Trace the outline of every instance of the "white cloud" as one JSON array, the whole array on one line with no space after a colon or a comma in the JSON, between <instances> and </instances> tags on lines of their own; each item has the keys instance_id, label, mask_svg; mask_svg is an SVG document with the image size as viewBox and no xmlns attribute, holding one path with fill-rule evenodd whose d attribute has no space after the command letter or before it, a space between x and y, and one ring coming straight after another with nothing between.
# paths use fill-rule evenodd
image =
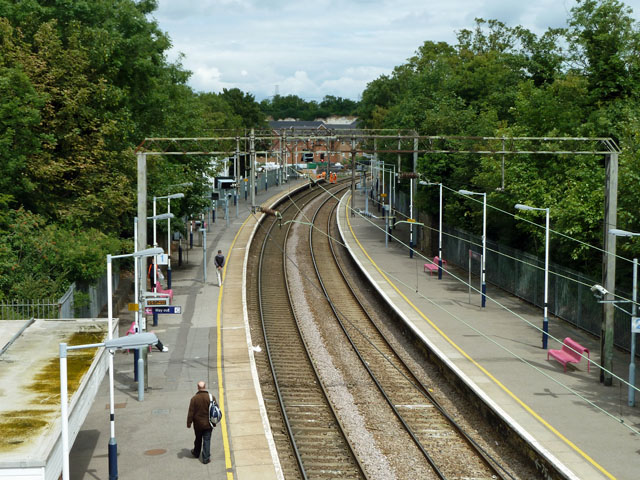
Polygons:
<instances>
[{"instance_id":1,"label":"white cloud","mask_svg":"<svg viewBox=\"0 0 640 480\"><path fill-rule=\"evenodd\" d=\"M357 99L367 83L406 61L427 40L455 43L457 30L474 27L474 18L499 19L511 27L520 24L540 35L549 27L563 26L576 0L538 0L526 3L509 0L345 0L317 0L313 2L284 0L159 0L159 8L154 14L161 29L167 31L174 45L168 54L170 60L177 60L179 52L184 52L183 65L194 73L189 83L198 91L214 91L236 87L255 95L258 100L273 95L277 84L281 95L295 94L308 99L320 99L327 94ZM640 0L625 2L634 8L636 19L640 11Z\"/></svg>"}]
</instances>

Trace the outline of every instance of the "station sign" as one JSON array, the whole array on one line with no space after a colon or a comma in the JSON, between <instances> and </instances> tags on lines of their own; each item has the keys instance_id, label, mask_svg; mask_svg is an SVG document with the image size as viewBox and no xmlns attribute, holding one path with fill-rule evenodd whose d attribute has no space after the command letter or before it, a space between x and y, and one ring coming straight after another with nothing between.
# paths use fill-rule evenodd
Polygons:
<instances>
[{"instance_id":1,"label":"station sign","mask_svg":"<svg viewBox=\"0 0 640 480\"><path fill-rule=\"evenodd\" d=\"M145 308L145 313L148 314L182 314L182 306L155 306L153 307L149 307Z\"/></svg>"},{"instance_id":2,"label":"station sign","mask_svg":"<svg viewBox=\"0 0 640 480\"><path fill-rule=\"evenodd\" d=\"M156 306L167 306L171 303L169 297L151 297L145 299L145 307Z\"/></svg>"}]
</instances>

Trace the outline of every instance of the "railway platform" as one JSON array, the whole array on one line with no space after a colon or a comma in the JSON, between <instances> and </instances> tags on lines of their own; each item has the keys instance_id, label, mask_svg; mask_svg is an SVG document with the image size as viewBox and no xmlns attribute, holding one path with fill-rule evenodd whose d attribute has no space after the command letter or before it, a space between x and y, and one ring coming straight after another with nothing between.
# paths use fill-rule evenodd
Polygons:
<instances>
[{"instance_id":1,"label":"railway platform","mask_svg":"<svg viewBox=\"0 0 640 480\"><path fill-rule=\"evenodd\" d=\"M118 447L118 473L120 479L238 479L279 479L276 453L269 441L269 435L256 392L247 341L242 299L243 264L247 245L255 223L261 214L251 214L250 203L240 198L237 219L234 207L229 208L229 225L224 217L224 211L219 209L207 235L207 282L204 279L202 237L194 238L194 247L184 254L185 261L181 267L173 265L172 274L173 305L181 306L182 314L160 316L156 327L147 319L147 329L156 333L168 350L163 353L154 348L148 356L148 387L142 402L138 401L137 384L134 380L133 354L117 353L114 359L115 395L115 436ZM70 453L70 475L73 480L109 480L108 462L109 422L109 383L106 375ZM223 420L212 432L211 463L205 465L191 455L194 438L193 429L186 428L186 417L190 399L196 392L196 383L205 380L210 392L215 395L224 412ZM256 205L267 205L309 181L300 179L257 192ZM220 248L225 257L222 289L217 284L214 257ZM134 316L125 308L119 312L119 336L126 335Z\"/></svg>"},{"instance_id":2,"label":"railway platform","mask_svg":"<svg viewBox=\"0 0 640 480\"><path fill-rule=\"evenodd\" d=\"M261 346L248 344L243 301L243 268L247 244L257 218L242 199L239 216L231 209L229 226L220 213L207 236L208 280L203 282L202 247L193 247L187 264L173 270L174 305L182 305L182 315L161 315L157 327L149 326L170 349L165 354L154 350L149 356L148 390L142 403L137 401L137 385L133 380L133 355L117 354L115 358L115 423L120 479L281 479L279 464L256 386L252 356ZM615 419L604 414L599 408L613 413L635 428L640 425L639 409L626 407L627 389L616 381L613 387L603 387L598 380L598 368L592 365L589 373L585 362L567 368L567 373L540 348L540 332L490 301L481 309L479 294L469 302L467 287L453 277L466 278L453 268L441 280L423 271L424 258L409 258L407 249L392 241L386 248L381 220L348 215L342 204L339 215L346 244L366 272L433 350L439 352L477 391L536 447L564 470L568 478L585 479L614 478L635 479L640 465L640 438ZM71 452L71 479L108 480L109 403L108 380L106 376ZM190 455L194 430L185 428L188 404L199 380L205 380L224 410L224 420L213 432L211 463L205 465ZM542 311L488 286L488 295L537 326L541 321ZM554 338L570 336L590 349L592 359L599 361L597 341L551 318L549 331ZM255 203L268 206L287 192L307 182L302 180L259 192ZM223 287L217 287L213 258L219 248L226 256ZM617 374L625 378L629 357L617 352L614 362ZM125 335L133 318L129 311L120 311L120 335ZM364 209L364 196L356 193L356 206ZM559 348L552 340L549 348Z\"/></svg>"},{"instance_id":3,"label":"railway platform","mask_svg":"<svg viewBox=\"0 0 640 480\"><path fill-rule=\"evenodd\" d=\"M562 365L553 359L547 360L547 351L541 348L541 331L531 325L542 326L542 311L488 284L486 308L482 308L480 293L468 294L467 273L447 265L441 280L423 269L426 258L416 255L410 259L408 247L394 240L385 245L384 220L349 214L345 196L339 210L340 226L348 249L380 291L404 317L418 335L473 387L484 400L525 437L530 444L561 468L569 478L584 479L636 479L640 470L640 437L626 427L640 428L640 407L627 407L627 385L614 378L613 386L605 387L599 381L599 368L592 363L589 370L585 360L564 370ZM549 348L560 349L562 341L567 335L589 349L593 360L599 363L599 341L559 319L550 318ZM628 377L629 355L615 350L614 373L624 379ZM354 206L365 211L365 201L362 192L356 192Z\"/></svg>"}]
</instances>

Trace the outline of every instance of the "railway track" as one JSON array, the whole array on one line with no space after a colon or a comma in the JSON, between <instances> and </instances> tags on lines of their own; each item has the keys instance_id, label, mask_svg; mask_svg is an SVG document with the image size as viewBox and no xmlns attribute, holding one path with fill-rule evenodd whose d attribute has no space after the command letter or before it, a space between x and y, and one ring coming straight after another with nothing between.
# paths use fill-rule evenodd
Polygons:
<instances>
[{"instance_id":1,"label":"railway track","mask_svg":"<svg viewBox=\"0 0 640 480\"><path fill-rule=\"evenodd\" d=\"M444 409L393 348L370 313L359 299L361 295L358 285L349 280L345 273L345 266L338 258L336 249L343 248L335 239L339 238L335 220L338 199L330 199L317 209L313 223L319 227L310 231L310 251L318 277L331 309L345 336L356 352L363 366L368 371L387 404L433 470L434 475L441 479L464 478L484 479L501 478L513 478L503 471L501 465L484 452L472 438Z\"/></svg>"},{"instance_id":2,"label":"railway track","mask_svg":"<svg viewBox=\"0 0 640 480\"><path fill-rule=\"evenodd\" d=\"M261 381L266 406L285 478L324 478L357 479L366 478L344 435L340 424L326 396L313 365L307 355L304 340L298 329L293 310L288 298L284 257L286 236L291 225L286 222L294 219L309 199L318 194L317 189L310 190L278 207L281 218L272 218L262 227L258 240L262 245L257 264L257 278L253 278L258 291L257 305L253 305L260 315L262 328L261 339L268 355L262 357L269 365L262 364L259 368L262 372L269 371L274 383Z\"/></svg>"},{"instance_id":3,"label":"railway track","mask_svg":"<svg viewBox=\"0 0 640 480\"><path fill-rule=\"evenodd\" d=\"M481 448L441 406L425 384L400 357L378 326L383 309L374 307L358 299L366 296L348 271L342 246L334 242L338 235L334 219L337 194L344 186L330 187L334 194L319 201L317 194L328 186L315 187L278 207L281 218L270 217L255 236L254 245L261 245L260 256L252 248L252 273L249 281L258 291L249 300L249 312L261 317L261 328L252 323L252 339L265 345L268 354L256 357L265 402L285 478L422 478L473 479L516 478Z\"/></svg>"}]
</instances>

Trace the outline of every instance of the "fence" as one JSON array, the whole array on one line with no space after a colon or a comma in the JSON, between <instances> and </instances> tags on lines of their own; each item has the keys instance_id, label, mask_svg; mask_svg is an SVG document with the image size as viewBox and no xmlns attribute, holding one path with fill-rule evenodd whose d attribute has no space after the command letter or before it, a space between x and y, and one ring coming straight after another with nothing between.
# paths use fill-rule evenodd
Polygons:
<instances>
[{"instance_id":1,"label":"fence","mask_svg":"<svg viewBox=\"0 0 640 480\"><path fill-rule=\"evenodd\" d=\"M535 256L489 240L487 244L486 272L487 296L491 296L490 289L493 285L530 303L542 308L544 296L544 260ZM591 286L601 281L551 262L549 269L548 306L549 314L560 318L600 338L603 309L590 291ZM443 258L467 272L469 268L469 250L481 254L482 237L458 229L443 226ZM629 350L631 337L629 316L616 308L614 315L614 342L617 347ZM409 196L401 191L396 202L397 210L408 217L409 207ZM479 255L474 255L471 264L472 274L477 278L480 274ZM437 245L437 226L435 231L425 228L425 234L436 238L430 245ZM616 294L625 298L631 298L628 293L616 290ZM426 217L419 212L414 212L415 217L421 219ZM473 286L479 289L479 281Z\"/></svg>"},{"instance_id":2,"label":"fence","mask_svg":"<svg viewBox=\"0 0 640 480\"><path fill-rule=\"evenodd\" d=\"M107 292L107 277L105 273L94 285L78 285L74 282L58 301L52 299L42 300L18 300L6 302L0 302L0 320L17 320L33 318L96 318L107 303L108 299ZM115 266L113 277L113 292L117 289L120 279L119 270Z\"/></svg>"},{"instance_id":3,"label":"fence","mask_svg":"<svg viewBox=\"0 0 640 480\"><path fill-rule=\"evenodd\" d=\"M46 299L44 300L39 300L25 301L17 300L5 302L0 302L0 320L25 320L33 317L38 318L60 318L60 304L56 301L52 299Z\"/></svg>"}]
</instances>

